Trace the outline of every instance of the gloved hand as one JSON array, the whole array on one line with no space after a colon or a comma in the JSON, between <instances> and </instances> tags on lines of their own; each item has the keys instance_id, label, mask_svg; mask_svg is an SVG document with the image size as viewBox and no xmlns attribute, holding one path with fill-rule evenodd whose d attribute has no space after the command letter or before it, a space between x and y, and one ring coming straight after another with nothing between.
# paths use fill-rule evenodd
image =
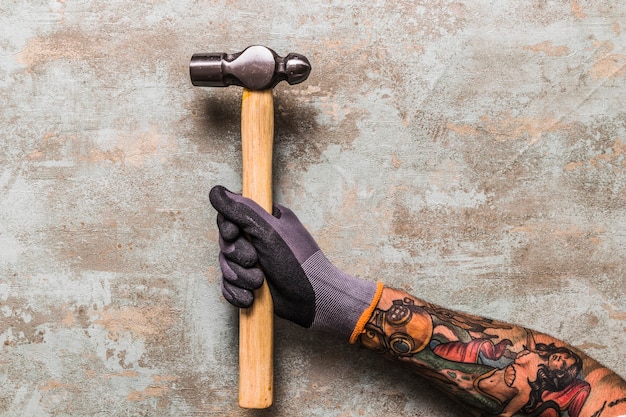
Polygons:
<instances>
[{"instance_id":1,"label":"gloved hand","mask_svg":"<svg viewBox=\"0 0 626 417\"><path fill-rule=\"evenodd\" d=\"M217 222L220 236L220 248L219 261L223 276L222 294L231 304L242 308L249 307L253 301L253 291L262 285L264 271L273 300L276 315L305 327L322 330L348 337L352 344L357 339L382 294L382 284L374 283L348 275L337 268L326 258L315 241L292 211L279 205L275 205L273 214L268 213L251 200L230 192L223 187L217 186L210 191L210 202L218 212Z\"/></svg>"}]
</instances>

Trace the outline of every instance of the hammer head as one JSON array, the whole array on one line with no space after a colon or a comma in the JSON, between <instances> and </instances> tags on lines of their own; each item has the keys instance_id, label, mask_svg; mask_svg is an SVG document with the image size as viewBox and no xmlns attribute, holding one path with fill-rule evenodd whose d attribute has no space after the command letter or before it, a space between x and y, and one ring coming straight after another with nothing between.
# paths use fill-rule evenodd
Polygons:
<instances>
[{"instance_id":1,"label":"hammer head","mask_svg":"<svg viewBox=\"0 0 626 417\"><path fill-rule=\"evenodd\" d=\"M284 57L280 57L272 50L263 46L250 46L241 52L233 54L219 53L199 53L192 56L190 64L190 75L192 84L196 86L223 87L231 85L237 85L253 90L263 90L272 88L281 81L285 80L290 84L296 84L306 80L311 70L311 66L307 58L299 54L291 53Z\"/></svg>"}]
</instances>

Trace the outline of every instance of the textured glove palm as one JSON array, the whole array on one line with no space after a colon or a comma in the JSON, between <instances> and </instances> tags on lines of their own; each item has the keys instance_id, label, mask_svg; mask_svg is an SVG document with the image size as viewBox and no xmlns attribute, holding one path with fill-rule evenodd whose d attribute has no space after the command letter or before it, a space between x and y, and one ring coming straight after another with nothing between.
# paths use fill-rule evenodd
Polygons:
<instances>
[{"instance_id":1,"label":"textured glove palm","mask_svg":"<svg viewBox=\"0 0 626 417\"><path fill-rule=\"evenodd\" d=\"M263 274L258 266L264 271L273 300L275 313L279 316L302 326L323 330L350 337L363 313L369 308L378 293L380 285L345 274L333 265L324 255L315 241L292 211L279 205L275 206L273 214L268 213L251 200L230 192L221 186L215 186L210 193L210 201L218 212L217 222L220 236L220 252L219 259L223 277L223 295L232 304L239 307L249 307L253 301L253 290L262 286Z\"/></svg>"}]
</instances>

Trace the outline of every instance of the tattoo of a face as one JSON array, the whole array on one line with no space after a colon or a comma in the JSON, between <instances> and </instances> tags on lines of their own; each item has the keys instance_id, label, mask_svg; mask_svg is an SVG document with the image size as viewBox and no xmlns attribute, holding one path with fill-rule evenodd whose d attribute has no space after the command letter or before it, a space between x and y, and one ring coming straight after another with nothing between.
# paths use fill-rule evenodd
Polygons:
<instances>
[{"instance_id":1,"label":"tattoo of a face","mask_svg":"<svg viewBox=\"0 0 626 417\"><path fill-rule=\"evenodd\" d=\"M407 297L401 300L394 300L392 306L386 311L376 309L365 327L365 332L360 338L360 342L365 346L378 352L387 354L393 357L406 357L419 352L425 348L430 341L432 334L432 320L429 314L422 308L415 305L413 300Z\"/></svg>"}]
</instances>

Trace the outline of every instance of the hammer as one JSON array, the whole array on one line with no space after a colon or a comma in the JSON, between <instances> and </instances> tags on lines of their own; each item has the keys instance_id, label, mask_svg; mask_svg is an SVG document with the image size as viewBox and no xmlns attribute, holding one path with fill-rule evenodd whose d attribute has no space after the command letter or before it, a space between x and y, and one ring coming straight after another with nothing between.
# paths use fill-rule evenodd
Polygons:
<instances>
[{"instance_id":1,"label":"hammer","mask_svg":"<svg viewBox=\"0 0 626 417\"><path fill-rule=\"evenodd\" d=\"M242 99L241 124L243 172L242 177L242 194L256 202L268 212L272 212L272 158L274 127L274 112L272 88L284 79L290 84L297 84L307 79L311 69L310 63L303 55L292 53L283 58L267 47L255 45L235 54L217 53L199 53L192 56L190 64L190 75L193 86L216 87L235 85L244 87ZM268 285L265 281L261 288L255 291L253 307L240 310L239 337L239 406L245 408L267 408L272 404L273 396L273 305Z\"/></svg>"}]
</instances>

